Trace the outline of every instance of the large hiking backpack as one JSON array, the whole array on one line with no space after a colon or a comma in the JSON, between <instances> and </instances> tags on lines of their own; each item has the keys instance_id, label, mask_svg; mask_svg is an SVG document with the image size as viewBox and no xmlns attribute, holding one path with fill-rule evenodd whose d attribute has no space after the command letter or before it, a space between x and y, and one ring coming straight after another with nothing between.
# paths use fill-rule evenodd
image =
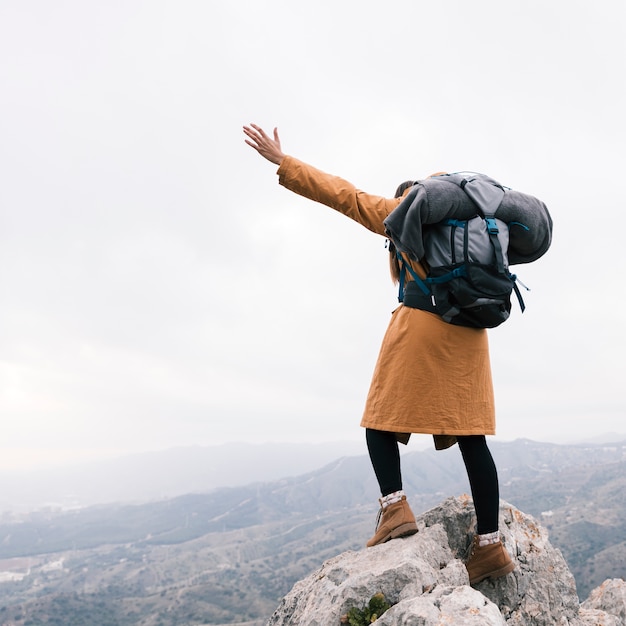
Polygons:
<instances>
[{"instance_id":1,"label":"large hiking backpack","mask_svg":"<svg viewBox=\"0 0 626 626\"><path fill-rule=\"evenodd\" d=\"M515 292L523 313L525 306L514 275L508 268L509 225L496 217L506 189L489 177L481 174L464 172L441 175L441 178L460 187L476 205L476 215L468 219L448 219L436 224L424 225L422 231L424 256L429 272L426 278L420 278L398 251L400 270L399 299L404 305L433 312L441 316L447 323L477 328L494 328L509 319L511 308L511 293ZM412 275L414 281L406 282L406 271Z\"/></svg>"}]
</instances>

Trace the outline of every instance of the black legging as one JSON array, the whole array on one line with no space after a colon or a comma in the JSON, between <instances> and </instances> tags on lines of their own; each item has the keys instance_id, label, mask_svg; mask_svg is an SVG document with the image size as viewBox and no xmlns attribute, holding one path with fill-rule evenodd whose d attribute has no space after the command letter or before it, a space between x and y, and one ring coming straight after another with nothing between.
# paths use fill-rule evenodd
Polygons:
<instances>
[{"instance_id":1,"label":"black legging","mask_svg":"<svg viewBox=\"0 0 626 626\"><path fill-rule=\"evenodd\" d=\"M477 517L477 534L484 534L498 531L499 489L497 471L484 435L471 435L469 436L457 436L458 443L467 472ZM366 430L366 439L371 462L383 496L402 489L402 484L399 449L395 433L370 429Z\"/></svg>"}]
</instances>

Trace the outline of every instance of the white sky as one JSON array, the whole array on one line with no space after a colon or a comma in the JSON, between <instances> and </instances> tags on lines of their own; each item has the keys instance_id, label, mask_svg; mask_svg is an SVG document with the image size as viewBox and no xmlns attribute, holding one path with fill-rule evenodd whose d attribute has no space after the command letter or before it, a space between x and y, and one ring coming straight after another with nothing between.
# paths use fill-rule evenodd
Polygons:
<instances>
[{"instance_id":1,"label":"white sky","mask_svg":"<svg viewBox=\"0 0 626 626\"><path fill-rule=\"evenodd\" d=\"M293 195L277 185L275 169L244 144L241 126L250 122L279 127L285 151L380 195L391 195L399 182L441 170L476 169L546 201L555 221L554 244L545 258L515 270L532 291L526 294L527 311L490 333L500 437L561 441L624 430L624 249L626 104L626 6L618 0L431 2L240 0L1 1L0 14L0 468L124 452L231 441L313 441L361 439L359 421L379 345L397 296L388 276L384 240L326 208Z\"/></svg>"}]
</instances>

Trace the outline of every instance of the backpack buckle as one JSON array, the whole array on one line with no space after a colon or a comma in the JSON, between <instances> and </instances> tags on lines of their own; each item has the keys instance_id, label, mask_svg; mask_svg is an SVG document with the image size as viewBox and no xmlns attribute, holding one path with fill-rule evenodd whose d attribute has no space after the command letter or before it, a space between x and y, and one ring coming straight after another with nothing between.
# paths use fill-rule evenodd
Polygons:
<instances>
[{"instance_id":1,"label":"backpack buckle","mask_svg":"<svg viewBox=\"0 0 626 626\"><path fill-rule=\"evenodd\" d=\"M490 234L494 234L498 235L499 231L495 217L484 217L485 223L486 221L487 230Z\"/></svg>"}]
</instances>

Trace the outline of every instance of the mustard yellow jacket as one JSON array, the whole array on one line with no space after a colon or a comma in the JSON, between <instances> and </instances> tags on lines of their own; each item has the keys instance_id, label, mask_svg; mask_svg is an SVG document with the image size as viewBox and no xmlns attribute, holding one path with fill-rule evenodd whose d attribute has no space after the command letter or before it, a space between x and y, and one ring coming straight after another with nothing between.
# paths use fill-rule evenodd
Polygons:
<instances>
[{"instance_id":1,"label":"mustard yellow jacket","mask_svg":"<svg viewBox=\"0 0 626 626\"><path fill-rule=\"evenodd\" d=\"M400 305L393 313L382 343L365 406L360 426L399 433L399 440L403 440L401 433L426 433L435 435L435 447L442 448L454 442L454 435L495 434L495 412L487 333L483 330L450 325L434 314ZM288 155L278 169L279 183L294 192L335 209L372 231L385 237L383 221L400 202L400 198L386 198L361 192L346 180L330 175Z\"/></svg>"}]
</instances>

